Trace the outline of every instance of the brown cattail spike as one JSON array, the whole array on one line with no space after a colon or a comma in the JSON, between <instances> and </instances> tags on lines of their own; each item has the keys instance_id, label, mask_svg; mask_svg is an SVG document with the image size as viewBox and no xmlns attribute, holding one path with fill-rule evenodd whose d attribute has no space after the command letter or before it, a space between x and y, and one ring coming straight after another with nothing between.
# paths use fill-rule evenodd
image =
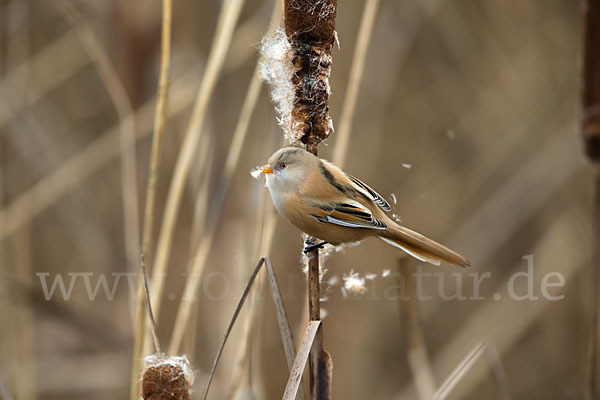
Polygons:
<instances>
[{"instance_id":1,"label":"brown cattail spike","mask_svg":"<svg viewBox=\"0 0 600 400\"><path fill-rule=\"evenodd\" d=\"M292 50L291 60L293 67L292 83L294 87L293 109L291 115L291 125L292 143L301 144L311 152L316 153L316 147L322 140L326 139L333 130L333 126L329 113L328 101L330 92L329 79L331 67L331 51L335 38L335 24L337 0L285 0L285 31Z\"/></svg>"},{"instance_id":2,"label":"brown cattail spike","mask_svg":"<svg viewBox=\"0 0 600 400\"><path fill-rule=\"evenodd\" d=\"M190 369L189 363L186 357L168 357L160 354L150 356L145 359L145 365L142 382L142 398L146 400L190 400L190 391L193 381L193 375Z\"/></svg>"},{"instance_id":3,"label":"brown cattail spike","mask_svg":"<svg viewBox=\"0 0 600 400\"><path fill-rule=\"evenodd\" d=\"M337 0L284 0L285 14L285 28L287 36L291 43L298 42L323 47L332 46L335 39L335 25L337 5Z\"/></svg>"}]
</instances>

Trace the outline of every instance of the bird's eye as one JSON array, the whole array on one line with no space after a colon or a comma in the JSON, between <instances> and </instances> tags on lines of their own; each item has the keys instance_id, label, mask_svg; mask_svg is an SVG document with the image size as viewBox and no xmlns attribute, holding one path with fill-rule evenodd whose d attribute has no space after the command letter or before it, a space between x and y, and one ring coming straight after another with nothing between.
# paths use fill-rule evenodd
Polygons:
<instances>
[{"instance_id":1,"label":"bird's eye","mask_svg":"<svg viewBox=\"0 0 600 400\"><path fill-rule=\"evenodd\" d=\"M287 166L287 164L285 163L280 163L279 166L281 169L285 169Z\"/></svg>"}]
</instances>

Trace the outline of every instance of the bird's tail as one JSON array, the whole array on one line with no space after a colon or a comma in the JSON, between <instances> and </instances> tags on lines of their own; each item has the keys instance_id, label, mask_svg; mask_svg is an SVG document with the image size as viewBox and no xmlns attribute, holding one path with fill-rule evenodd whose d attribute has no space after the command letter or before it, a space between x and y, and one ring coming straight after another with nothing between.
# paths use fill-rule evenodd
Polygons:
<instances>
[{"instance_id":1,"label":"bird's tail","mask_svg":"<svg viewBox=\"0 0 600 400\"><path fill-rule=\"evenodd\" d=\"M400 225L397 225L389 227L379 235L381 239L390 244L401 249L410 255L422 261L437 265L443 262L463 267L469 267L471 263L464 257L450 249L420 234Z\"/></svg>"}]
</instances>

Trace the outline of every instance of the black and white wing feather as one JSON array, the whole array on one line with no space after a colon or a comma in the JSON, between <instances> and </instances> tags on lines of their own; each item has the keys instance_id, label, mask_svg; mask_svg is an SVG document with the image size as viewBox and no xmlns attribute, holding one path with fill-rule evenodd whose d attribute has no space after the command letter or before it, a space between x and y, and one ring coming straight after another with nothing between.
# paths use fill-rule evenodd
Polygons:
<instances>
[{"instance_id":1,"label":"black and white wing feather","mask_svg":"<svg viewBox=\"0 0 600 400\"><path fill-rule=\"evenodd\" d=\"M348 201L343 203L334 203L334 206L326 205L318 206L318 213L313 214L314 217L321 222L325 222L347 227L358 228L381 229L386 229L387 225L382 221L374 217L373 216L368 209L358 202L352 201Z\"/></svg>"},{"instance_id":2,"label":"black and white wing feather","mask_svg":"<svg viewBox=\"0 0 600 400\"><path fill-rule=\"evenodd\" d=\"M346 175L351 181L355 186L356 191L357 190L365 196L370 199L380 208L384 211L390 211L391 209L390 205L384 198L363 182L356 178L348 174Z\"/></svg>"}]
</instances>

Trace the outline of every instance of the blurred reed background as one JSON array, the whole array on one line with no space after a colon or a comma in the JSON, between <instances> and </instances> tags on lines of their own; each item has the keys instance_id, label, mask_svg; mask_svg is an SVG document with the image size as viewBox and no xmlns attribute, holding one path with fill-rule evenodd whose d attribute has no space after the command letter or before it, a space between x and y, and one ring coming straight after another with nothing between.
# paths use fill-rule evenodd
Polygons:
<instances>
[{"instance_id":1,"label":"blurred reed background","mask_svg":"<svg viewBox=\"0 0 600 400\"><path fill-rule=\"evenodd\" d=\"M468 270L422 265L423 273L444 272L423 280L423 292L433 297L419 303L422 333L437 388L480 341L486 339L490 350L467 370L449 398L483 399L511 397L517 399L577 399L583 396L587 358L590 299L592 169L585 163L577 131L581 29L580 3L566 0L460 0L380 1L365 58L344 168L389 198L394 193L403 223L464 253L474 265ZM1 0L0 5L0 398L31 399L118 399L128 397L135 331L135 296L124 273L136 272L160 59L160 2ZM261 252L259 238L273 209L265 188L248 174L284 142L265 86L252 113L240 158L223 201L216 196L247 91L257 63L257 46L269 27L273 1L247 0L243 5L201 128L202 132L186 182L169 257L158 332L162 342L168 344L197 246L205 241L204 220L219 217L189 324L179 350L190 358L201 388L237 301ZM340 399L419 399L409 361L411 341L406 317L407 302L397 300L399 251L373 240L327 257L327 279L353 271L378 274L362 296L343 297L339 282L328 286L324 341L334 360L334 397ZM152 265L170 184L211 47L224 1L174 1L169 107L157 192L154 234L150 257ZM278 399L289 376L272 303L264 285L252 308L241 314L247 320L235 327L212 387L211 398L226 399L237 389L251 387L258 399ZM304 329L305 278L300 263L301 238L298 231L278 218L270 255L297 339ZM337 28L340 46L333 51L331 114L338 128L365 1L345 0L338 5ZM517 301L507 297L506 282L513 273L527 271L526 255L533 255L535 301ZM491 272L478 292L485 300L444 300L437 294L441 279L446 294L453 294L461 278L463 294L471 297L474 273ZM62 298L59 287L50 300L45 300L40 273L45 273L49 288L60 273L68 290L72 275L78 272L69 301ZM550 301L541 296L540 283L549 272L561 272L567 284L549 291L563 300ZM88 274L92 290L103 273L111 287L122 274L111 301L101 288L91 301L82 274ZM336 131L318 150L324 159L334 156ZM245 351L251 356L240 373L239 364ZM518 293L526 292L525 280L519 280ZM380 277L385 268L393 271L388 278Z\"/></svg>"}]
</instances>

